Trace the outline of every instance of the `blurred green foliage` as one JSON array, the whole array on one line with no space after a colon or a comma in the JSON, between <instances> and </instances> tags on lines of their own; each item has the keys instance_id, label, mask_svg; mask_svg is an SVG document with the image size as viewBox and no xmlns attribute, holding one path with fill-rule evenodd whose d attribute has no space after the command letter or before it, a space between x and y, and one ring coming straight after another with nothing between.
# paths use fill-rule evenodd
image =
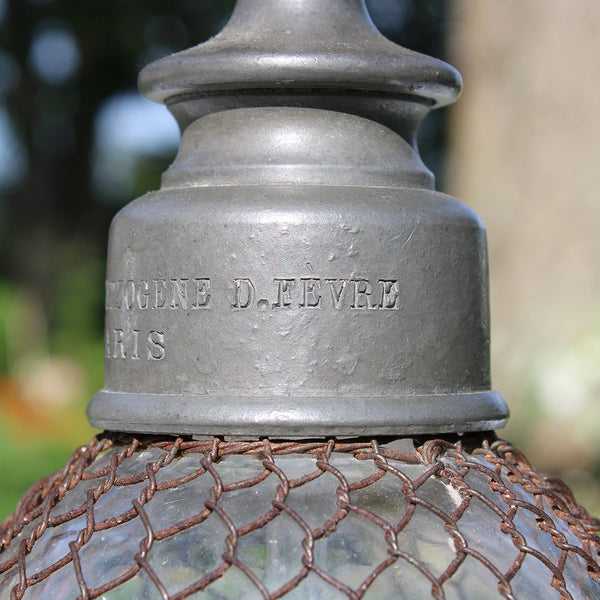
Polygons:
<instances>
[{"instance_id":1,"label":"blurred green foliage","mask_svg":"<svg viewBox=\"0 0 600 600\"><path fill-rule=\"evenodd\" d=\"M75 447L88 441L94 432L85 419L85 407L90 395L103 385L103 350L102 337L98 335L98 325L93 322L97 315L98 290L102 290L103 266L69 271L62 274L52 302L58 315L51 329L45 320L41 305L32 295L16 285L5 281L0 283L0 470L2 477L0 484L0 519L11 512L22 493L35 481L51 474L64 463Z\"/></svg>"}]
</instances>

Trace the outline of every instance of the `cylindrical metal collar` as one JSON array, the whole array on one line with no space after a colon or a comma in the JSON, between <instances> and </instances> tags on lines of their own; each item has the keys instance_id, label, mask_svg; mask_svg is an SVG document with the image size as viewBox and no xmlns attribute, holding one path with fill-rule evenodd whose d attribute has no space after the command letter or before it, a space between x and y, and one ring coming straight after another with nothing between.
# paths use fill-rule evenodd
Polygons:
<instances>
[{"instance_id":1,"label":"cylindrical metal collar","mask_svg":"<svg viewBox=\"0 0 600 600\"><path fill-rule=\"evenodd\" d=\"M205 435L304 437L435 433L492 429L504 425L508 411L502 398L490 389L487 261L485 231L477 215L455 200L433 191L433 179L420 160L415 143L417 128L431 106L449 101L456 95L460 79L452 67L393 45L375 31L360 1L242 0L223 33L206 43L145 68L141 85L152 98L166 101L184 129L179 155L164 176L162 188L131 203L117 215L111 229L106 293L106 385L91 402L88 414L93 425L114 430Z\"/></svg>"}]
</instances>

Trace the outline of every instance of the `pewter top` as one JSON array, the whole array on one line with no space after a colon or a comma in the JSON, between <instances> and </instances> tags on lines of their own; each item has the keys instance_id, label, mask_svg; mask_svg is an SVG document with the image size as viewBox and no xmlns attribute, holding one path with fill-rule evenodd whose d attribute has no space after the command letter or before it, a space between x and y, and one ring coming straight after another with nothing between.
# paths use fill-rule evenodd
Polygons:
<instances>
[{"instance_id":1,"label":"pewter top","mask_svg":"<svg viewBox=\"0 0 600 600\"><path fill-rule=\"evenodd\" d=\"M171 434L298 437L431 434L503 427L509 411L501 397L490 389L487 260L484 228L478 217L460 203L433 190L433 179L418 156L416 133L430 108L450 102L458 92L460 77L450 66L394 45L375 30L362 0L239 0L225 31L206 43L151 64L141 74L141 88L151 99L165 102L184 132L178 156L163 178L162 188L131 203L117 214L110 230L105 331L106 385L89 404L88 413L92 425L113 430Z\"/></svg>"},{"instance_id":2,"label":"pewter top","mask_svg":"<svg viewBox=\"0 0 600 600\"><path fill-rule=\"evenodd\" d=\"M162 189L222 185L291 184L434 188L434 179L410 144L385 126L368 119L339 112L292 107L264 107L259 109L253 108L242 108L210 114L192 123L183 133L180 150L176 159L162 177ZM374 139L375 143L365 144L366 139Z\"/></svg>"},{"instance_id":3,"label":"pewter top","mask_svg":"<svg viewBox=\"0 0 600 600\"><path fill-rule=\"evenodd\" d=\"M457 71L442 61L408 50L391 42L378 32L367 13L363 0L239 0L231 19L221 33L204 43L154 62L143 69L139 82L140 90L150 99L168 104L209 93L264 89L268 90L287 89L349 90L409 97L434 107L445 105L453 101L460 91L461 79Z\"/></svg>"}]
</instances>

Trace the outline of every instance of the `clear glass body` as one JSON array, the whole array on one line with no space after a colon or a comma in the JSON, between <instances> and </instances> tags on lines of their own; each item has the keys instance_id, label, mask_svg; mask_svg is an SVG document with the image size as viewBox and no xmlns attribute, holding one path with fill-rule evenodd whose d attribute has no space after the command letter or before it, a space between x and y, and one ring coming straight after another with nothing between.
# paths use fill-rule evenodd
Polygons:
<instances>
[{"instance_id":1,"label":"clear glass body","mask_svg":"<svg viewBox=\"0 0 600 600\"><path fill-rule=\"evenodd\" d=\"M210 454L174 452L158 447L145 447L128 454L118 444L97 455L74 486L66 481L48 515L48 526L40 528L43 514L26 524L0 555L0 566L15 559L22 547L35 539L26 555L0 575L0 597L38 600L100 597L105 600L203 597L252 600L271 596L308 600L344 598L483 600L495 598L560 599L565 590L575 599L600 599L600 586L588 573L589 564L569 516L563 520L550 492L533 494L529 479L522 485L510 481L507 465L489 461L491 450L469 453L451 450L428 458L426 452L416 452L412 440L401 440L381 447L374 445L354 455L350 452L271 454L231 454L212 461ZM20 588L24 570L30 583Z\"/></svg>"}]
</instances>

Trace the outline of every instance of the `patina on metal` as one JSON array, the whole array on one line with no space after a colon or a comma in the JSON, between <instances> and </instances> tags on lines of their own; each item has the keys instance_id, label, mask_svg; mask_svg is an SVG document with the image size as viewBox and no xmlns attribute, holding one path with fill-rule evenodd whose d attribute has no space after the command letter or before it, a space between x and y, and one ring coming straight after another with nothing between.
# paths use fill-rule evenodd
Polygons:
<instances>
[{"instance_id":1,"label":"patina on metal","mask_svg":"<svg viewBox=\"0 0 600 600\"><path fill-rule=\"evenodd\" d=\"M433 177L419 158L415 136L429 110L452 102L460 90L460 75L447 64L394 45L375 29L361 0L240 0L222 33L205 43L148 65L141 73L140 88L150 99L166 103L184 133L177 158L163 176L162 188L132 202L117 215L111 227L106 292L106 380L87 412L93 426L114 431L255 437L370 436L489 430L504 426L508 412L504 399L490 388L488 286L485 229L477 215L461 203L434 190Z\"/></svg>"}]
</instances>

